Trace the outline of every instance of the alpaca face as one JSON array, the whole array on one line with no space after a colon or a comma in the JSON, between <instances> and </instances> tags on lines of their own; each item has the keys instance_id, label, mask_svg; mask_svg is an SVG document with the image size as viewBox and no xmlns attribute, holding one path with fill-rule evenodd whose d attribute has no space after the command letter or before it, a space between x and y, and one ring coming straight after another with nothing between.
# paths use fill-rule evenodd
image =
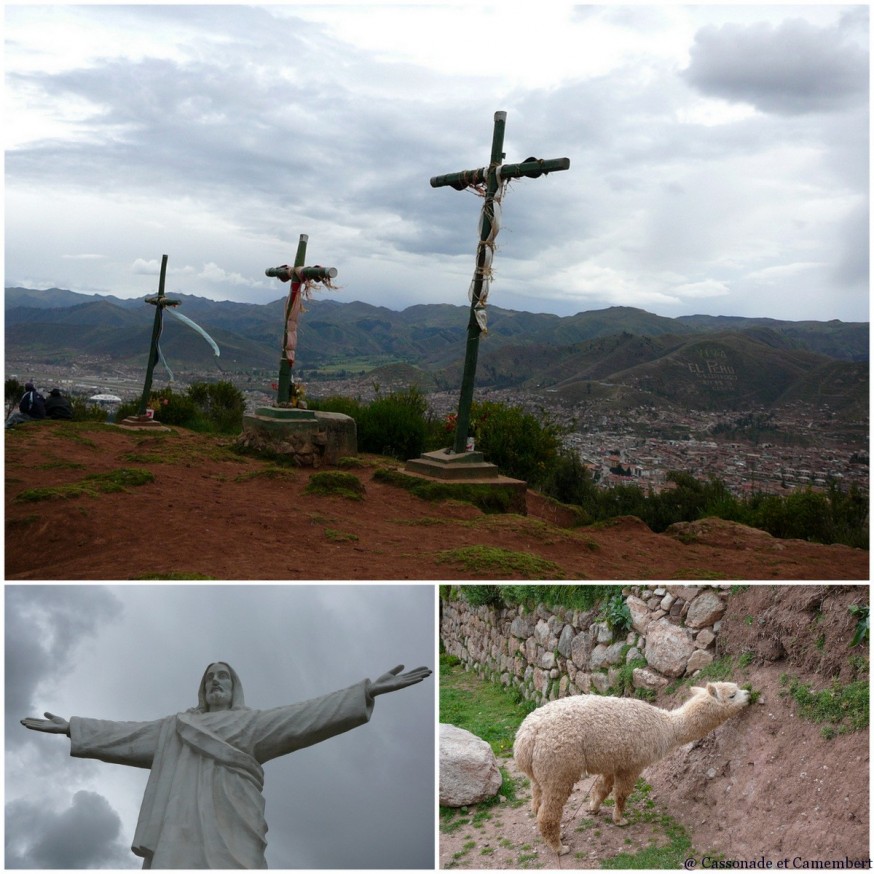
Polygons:
<instances>
[{"instance_id":1,"label":"alpaca face","mask_svg":"<svg viewBox=\"0 0 874 874\"><path fill-rule=\"evenodd\" d=\"M741 710L749 704L749 691L740 688L737 684L727 682L708 683L706 688L701 691L712 696L723 707L732 715Z\"/></svg>"}]
</instances>

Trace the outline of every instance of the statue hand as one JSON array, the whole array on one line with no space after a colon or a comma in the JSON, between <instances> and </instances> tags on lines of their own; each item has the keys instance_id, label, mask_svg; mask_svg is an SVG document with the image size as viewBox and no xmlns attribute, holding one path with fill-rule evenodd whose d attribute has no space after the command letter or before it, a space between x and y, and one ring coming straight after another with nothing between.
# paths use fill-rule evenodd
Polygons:
<instances>
[{"instance_id":1,"label":"statue hand","mask_svg":"<svg viewBox=\"0 0 874 874\"><path fill-rule=\"evenodd\" d=\"M50 733L56 733L69 735L69 722L61 717L46 711L44 715L47 719L41 719L29 717L20 720L21 724L28 729Z\"/></svg>"},{"instance_id":2,"label":"statue hand","mask_svg":"<svg viewBox=\"0 0 874 874\"><path fill-rule=\"evenodd\" d=\"M369 684L370 695L375 696L399 690L408 686L419 683L432 674L431 669L422 666L404 674L400 674L404 666L398 665Z\"/></svg>"}]
</instances>

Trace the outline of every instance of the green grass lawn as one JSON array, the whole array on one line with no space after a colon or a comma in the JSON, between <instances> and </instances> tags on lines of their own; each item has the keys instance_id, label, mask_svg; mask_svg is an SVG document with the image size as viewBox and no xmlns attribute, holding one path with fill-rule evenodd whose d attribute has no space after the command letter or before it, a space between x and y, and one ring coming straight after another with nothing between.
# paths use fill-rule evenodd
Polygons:
<instances>
[{"instance_id":1,"label":"green grass lawn","mask_svg":"<svg viewBox=\"0 0 874 874\"><path fill-rule=\"evenodd\" d=\"M489 743L497 756L506 755L511 752L516 732L524 717L535 708L534 703L522 700L512 691L498 685L480 681L476 676L464 671L455 658L442 653L440 660L440 721L466 729Z\"/></svg>"}]
</instances>

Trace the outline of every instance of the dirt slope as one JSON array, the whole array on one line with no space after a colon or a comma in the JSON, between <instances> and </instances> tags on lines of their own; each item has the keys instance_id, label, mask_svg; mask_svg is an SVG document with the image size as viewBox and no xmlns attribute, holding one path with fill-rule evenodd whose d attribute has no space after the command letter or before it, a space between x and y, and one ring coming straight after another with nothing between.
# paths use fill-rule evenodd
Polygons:
<instances>
[{"instance_id":1,"label":"dirt slope","mask_svg":"<svg viewBox=\"0 0 874 874\"><path fill-rule=\"evenodd\" d=\"M642 815L625 828L616 828L609 819L612 809L605 806L597 818L587 816L587 796L593 777L579 782L565 807L562 840L570 846L570 854L558 858L541 840L529 808L530 789L521 790L522 806L502 804L486 813L491 818L440 835L440 866L446 868L547 868L578 869L597 868L620 853L633 853L670 843L671 831L663 825L665 815L685 829L692 846L681 855L696 861L689 871L714 866L704 858L771 861L773 870L786 858L785 870L799 869L801 862L869 859L869 729L824 739L820 726L803 719L780 679L785 672L819 690L829 687L833 676L848 682L858 674L858 657L869 658L869 647L849 647L855 625L846 609L851 603L869 603L868 586L755 586L731 598L723 623L722 650L736 657L751 652L753 661L731 675L738 683L750 682L762 695L759 701L703 739L676 750L643 773L651 788L652 816L646 812L646 800L631 804ZM679 705L688 693L685 687L655 703L670 708ZM511 761L501 763L513 776L521 777Z\"/></svg>"},{"instance_id":2,"label":"dirt slope","mask_svg":"<svg viewBox=\"0 0 874 874\"><path fill-rule=\"evenodd\" d=\"M312 470L290 470L278 475L266 461L237 456L228 449L230 443L179 429L158 433L45 421L6 431L6 579L123 579L162 575L201 576L218 579L489 579L512 578L604 579L868 579L868 553L846 547L777 540L752 529L711 519L673 535L654 533L635 517L622 518L607 526L574 530L562 527L562 513L541 497L529 491L527 517L485 515L470 505L453 502L428 503L394 487L373 480L373 469L387 459L365 458L365 466L354 471L367 488L362 501L305 494ZM123 491L33 502L19 499L24 490L83 482L87 475L116 471L121 468L145 469L155 480ZM485 544L545 562L534 568L491 561L468 566L445 552Z\"/></svg>"}]
</instances>

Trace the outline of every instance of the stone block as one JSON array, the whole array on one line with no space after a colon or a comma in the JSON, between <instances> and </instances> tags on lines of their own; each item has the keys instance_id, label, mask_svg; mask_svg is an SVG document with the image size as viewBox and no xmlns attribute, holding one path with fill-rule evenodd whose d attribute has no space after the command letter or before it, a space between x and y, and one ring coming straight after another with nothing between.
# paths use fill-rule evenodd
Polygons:
<instances>
[{"instance_id":1,"label":"stone block","mask_svg":"<svg viewBox=\"0 0 874 874\"><path fill-rule=\"evenodd\" d=\"M650 665L658 672L669 677L681 677L685 672L688 660L695 646L688 632L665 619L650 624L648 629L645 656Z\"/></svg>"},{"instance_id":2,"label":"stone block","mask_svg":"<svg viewBox=\"0 0 874 874\"><path fill-rule=\"evenodd\" d=\"M706 667L713 662L713 658L712 654L701 649L696 649L691 655L687 664L686 671L686 675L692 675L697 671Z\"/></svg>"},{"instance_id":3,"label":"stone block","mask_svg":"<svg viewBox=\"0 0 874 874\"><path fill-rule=\"evenodd\" d=\"M717 594L711 591L704 591L691 602L685 620L687 626L691 628L701 628L711 625L722 617L726 609L724 600Z\"/></svg>"},{"instance_id":4,"label":"stone block","mask_svg":"<svg viewBox=\"0 0 874 874\"><path fill-rule=\"evenodd\" d=\"M648 668L637 668L632 671L632 683L635 688L656 691L664 687L668 684L668 680Z\"/></svg>"},{"instance_id":5,"label":"stone block","mask_svg":"<svg viewBox=\"0 0 874 874\"><path fill-rule=\"evenodd\" d=\"M293 462L299 466L319 467L323 464L336 464L340 458L357 455L357 430L355 420L343 414L327 412L279 408L258 408L253 415L246 415L243 419L243 431L238 440L238 445L251 451L289 456Z\"/></svg>"}]
</instances>

